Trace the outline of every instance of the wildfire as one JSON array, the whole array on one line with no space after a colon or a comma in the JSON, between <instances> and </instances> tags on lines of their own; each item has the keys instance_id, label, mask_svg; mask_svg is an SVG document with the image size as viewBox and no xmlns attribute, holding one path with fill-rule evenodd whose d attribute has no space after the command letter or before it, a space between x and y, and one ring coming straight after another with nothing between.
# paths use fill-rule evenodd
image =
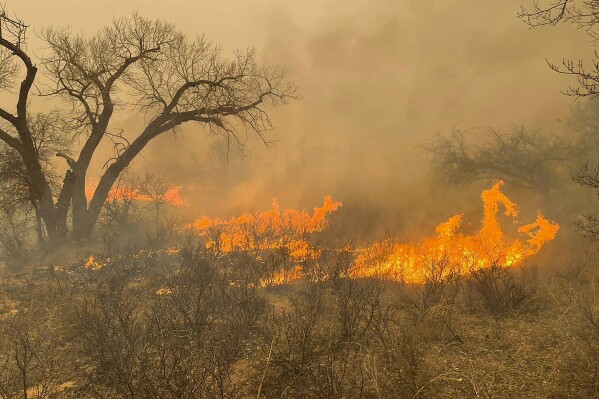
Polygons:
<instances>
[{"instance_id":1,"label":"wildfire","mask_svg":"<svg viewBox=\"0 0 599 399\"><path fill-rule=\"evenodd\" d=\"M546 219L539 210L534 223L521 225L518 229L519 238L507 239L499 220L500 209L517 224L518 208L501 190L503 182L499 181L490 189L482 191L483 215L481 230L470 236L458 231L464 214L456 214L436 227L436 236L425 239L419 243L401 243L391 239L360 248L344 248L340 251L349 251L354 260L348 272L342 278L362 278L377 277L419 285L432 276L441 278L456 274L465 275L484 268L497 267L507 268L519 265L529 257L538 253L546 242L554 240L560 225ZM257 283L262 287L282 284L305 277L302 262L319 259L322 249L311 244L309 239L311 234L324 231L329 224L328 216L343 205L327 196L322 206L314 208L312 213L292 209L282 210L275 198L270 210L258 213L250 213L229 219L203 217L186 227L204 239L205 247L218 255L238 251L252 252L260 259L262 251L283 251L291 261L291 265L269 273ZM99 270L105 264L90 256L85 263L86 269ZM178 253L180 248L170 248L164 253L171 255ZM161 289L157 291L157 296L171 293Z\"/></svg>"},{"instance_id":2,"label":"wildfire","mask_svg":"<svg viewBox=\"0 0 599 399\"><path fill-rule=\"evenodd\" d=\"M505 208L505 215L514 218L518 215L517 205L511 201L500 190L503 182L499 181L491 189L483 191L484 214L482 228L475 235L465 235L458 232L462 220L463 214L455 215L436 227L437 237L426 239L418 244L401 244L389 240L377 243L370 247L357 250L357 258L349 273L349 277L359 278L368 277L379 277L411 283L421 283L433 273L440 277L453 273L464 275L483 268L495 267L510 267L520 264L527 258L539 252L546 242L553 240L559 228L558 224L547 220L539 211L535 222L521 226L518 231L525 239L516 239L509 243L504 240L504 234L498 219L500 205Z\"/></svg>"},{"instance_id":3,"label":"wildfire","mask_svg":"<svg viewBox=\"0 0 599 399\"><path fill-rule=\"evenodd\" d=\"M260 213L250 213L231 219L224 219L203 217L195 221L190 227L198 234L207 238L206 248L224 252L276 249L286 249L290 257L297 262L318 257L319 251L311 246L306 239L307 234L324 231L328 225L327 216L343 205L339 202L334 202L331 197L327 196L322 207L316 207L312 214L294 209L289 209L282 211L276 199L274 199L270 210ZM210 232L220 232L215 236Z\"/></svg>"},{"instance_id":4,"label":"wildfire","mask_svg":"<svg viewBox=\"0 0 599 399\"><path fill-rule=\"evenodd\" d=\"M102 269L105 265L105 262L99 261L97 260L95 256L91 255L85 260L84 267L85 269L92 270L98 270Z\"/></svg>"},{"instance_id":5,"label":"wildfire","mask_svg":"<svg viewBox=\"0 0 599 399\"><path fill-rule=\"evenodd\" d=\"M146 193L139 187L131 185L125 185L118 187L113 187L110 191L107 201L109 202L121 200L127 200L143 202L169 204L178 207L182 206L184 202L181 194L182 186L176 185L169 185L165 191L160 193ZM85 192L88 199L93 197L97 184L88 184L86 188Z\"/></svg>"}]
</instances>

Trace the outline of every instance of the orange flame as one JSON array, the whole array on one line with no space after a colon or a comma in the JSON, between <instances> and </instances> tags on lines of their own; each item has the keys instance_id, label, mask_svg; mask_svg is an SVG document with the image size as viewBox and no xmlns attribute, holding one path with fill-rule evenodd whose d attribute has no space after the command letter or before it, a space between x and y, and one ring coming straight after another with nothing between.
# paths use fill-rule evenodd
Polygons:
<instances>
[{"instance_id":1,"label":"orange flame","mask_svg":"<svg viewBox=\"0 0 599 399\"><path fill-rule=\"evenodd\" d=\"M452 273L464 275L473 271L494 266L509 267L520 264L527 258L539 252L545 243L553 239L559 229L559 225L544 218L540 210L535 222L522 226L517 230L528 238L524 241L517 239L508 244L504 240L504 233L497 218L500 204L505 208L505 215L515 218L518 214L517 205L510 201L500 190L503 182L499 181L491 189L483 191L484 215L482 227L476 235L466 235L457 232L463 215L452 216L448 221L437 226L437 237L426 239L418 244L400 244L389 240L375 244L370 247L357 250L358 257L349 273L349 277L379 277L410 283L423 283L431 273L439 273L445 275Z\"/></svg>"},{"instance_id":2,"label":"orange flame","mask_svg":"<svg viewBox=\"0 0 599 399\"><path fill-rule=\"evenodd\" d=\"M481 228L475 235L465 235L458 232L463 214L454 215L436 227L436 237L426 239L417 244L404 244L389 240L376 243L371 246L354 250L356 258L346 277L355 278L378 277L415 284L423 283L432 272L442 277L452 273L465 275L473 271L494 266L509 267L519 265L527 258L539 252L546 242L553 240L560 226L546 219L539 211L535 222L521 226L518 231L524 238L506 242L498 217L501 206L505 209L504 214L515 219L518 214L517 206L500 190L503 182L499 181L491 189L483 191L484 215ZM272 209L263 213L249 214L228 220L205 218L198 219L191 227L205 237L210 228L222 230L217 238L209 239L205 247L224 252L286 248L292 260L298 263L308 259L317 259L321 250L311 247L305 238L306 233L321 232L328 226L327 215L340 207L341 203L332 201L327 195L323 207L315 208L313 215L295 210L281 211L278 202L274 200ZM260 286L277 285L302 278L302 267L297 265L292 270L283 269L260 281Z\"/></svg>"},{"instance_id":3,"label":"orange flame","mask_svg":"<svg viewBox=\"0 0 599 399\"><path fill-rule=\"evenodd\" d=\"M120 187L114 187L110 190L107 201L110 202L117 200L130 200L142 202L156 202L168 204L178 207L182 206L185 203L181 194L182 186L176 185L170 185L165 192L154 196L142 193L139 187L129 185L125 185ZM92 198L97 187L97 184L90 184L86 186L85 192L87 199Z\"/></svg>"},{"instance_id":4,"label":"orange flame","mask_svg":"<svg viewBox=\"0 0 599 399\"><path fill-rule=\"evenodd\" d=\"M294 261L299 262L309 258L316 258L320 252L312 247L306 239L307 234L323 231L328 225L327 216L343 205L339 202L334 202L331 197L327 196L322 207L316 207L312 214L294 209L281 210L277 200L273 199L272 209L261 213L249 213L229 220L204 217L197 220L189 226L195 233L208 238L206 248L224 252L273 249L286 249L289 255ZM209 230L221 232L217 238L209 237Z\"/></svg>"},{"instance_id":5,"label":"orange flame","mask_svg":"<svg viewBox=\"0 0 599 399\"><path fill-rule=\"evenodd\" d=\"M463 214L454 215L436 227L437 236L428 238L417 244L403 244L390 239L357 249L345 248L340 250L352 252L356 257L345 278L362 278L377 277L414 284L424 283L434 273L438 278L456 274L465 275L477 270L492 267L506 268L518 265L539 252L546 243L554 239L559 229L559 225L546 219L539 210L535 222L518 227L519 239L506 240L498 217L500 208L504 208L504 215L515 219L518 215L518 207L501 190L503 182L499 181L490 189L483 191L482 195L484 215L481 228L476 234L468 235L458 232L462 221ZM275 198L271 210L259 213L250 213L229 219L203 217L188 226L193 232L206 239L205 246L216 253L244 251L284 250L293 264L292 268L282 268L259 281L259 286L279 285L303 278L302 262L319 257L323 249L312 246L308 240L310 234L324 231L328 225L328 216L343 205L327 196L322 206L314 208L313 214L293 209L281 210ZM110 193L116 198L120 195L142 201L153 200L131 187L125 187ZM104 266L91 255L84 264L86 268L95 270ZM174 186L164 197L180 200L180 187ZM166 251L170 254L179 252L177 248Z\"/></svg>"}]
</instances>

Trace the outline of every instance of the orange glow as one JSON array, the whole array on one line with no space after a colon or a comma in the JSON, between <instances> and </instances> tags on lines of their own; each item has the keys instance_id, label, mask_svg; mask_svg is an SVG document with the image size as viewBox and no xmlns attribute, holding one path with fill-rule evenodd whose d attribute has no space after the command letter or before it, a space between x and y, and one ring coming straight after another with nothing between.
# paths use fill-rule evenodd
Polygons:
<instances>
[{"instance_id":1,"label":"orange glow","mask_svg":"<svg viewBox=\"0 0 599 399\"><path fill-rule=\"evenodd\" d=\"M442 278L452 275L467 275L476 270L493 267L509 268L522 264L526 259L538 253L546 243L554 239L560 225L547 219L539 211L534 222L520 226L514 234L520 237L507 238L499 220L500 210L517 225L518 207L500 190L504 182L499 181L492 188L482 192L483 212L482 226L475 234L469 235L459 232L463 215L458 213L437 226L435 236L427 238L418 243L403 243L390 239L359 248L346 247L339 249L353 254L354 260L349 270L342 278L366 278L375 277L413 284L421 284L432 277ZM218 254L240 251L251 252L259 259L264 251L283 251L287 260L276 266L281 268L256 282L261 287L285 284L305 277L302 267L302 262L320 259L323 248L311 245L310 235L326 230L329 223L328 216L343 205L327 196L322 206L314 208L312 213L292 209L282 210L275 198L270 210L258 213L250 213L229 219L202 217L186 227L204 239L205 248ZM85 262L85 268L95 270L102 268L104 264L91 256ZM164 252L169 255L177 254L180 248L169 248ZM137 191L125 192L126 188L114 194L129 195ZM168 294L159 290L157 294ZM326 274L318 278L328 278Z\"/></svg>"},{"instance_id":2,"label":"orange glow","mask_svg":"<svg viewBox=\"0 0 599 399\"><path fill-rule=\"evenodd\" d=\"M539 211L536 221L518 228L518 232L525 236L524 240L516 239L509 243L504 240L504 233L497 217L501 205L505 210L504 215L515 218L518 213L516 204L510 201L500 190L503 182L499 181L491 189L483 191L484 215L481 229L475 235L466 235L457 232L460 226L463 215L454 215L447 221L437 226L437 237L429 238L418 244L402 244L389 240L377 243L370 247L357 250L357 258L349 273L349 277L359 278L364 277L380 277L410 283L423 283L433 272L442 277L453 273L465 275L473 271L494 266L509 267L519 265L527 258L537 253L545 243L553 239L559 228L558 224L547 220Z\"/></svg>"},{"instance_id":3,"label":"orange glow","mask_svg":"<svg viewBox=\"0 0 599 399\"><path fill-rule=\"evenodd\" d=\"M169 204L178 207L183 205L184 201L181 195L182 186L174 185L170 185L164 194L152 195L146 194L141 191L139 187L125 185L121 187L113 187L109 193L107 201L109 202L121 200L130 200L142 202L151 202ZM92 198L98 184L90 184L86 186L85 194L88 199Z\"/></svg>"},{"instance_id":4,"label":"orange glow","mask_svg":"<svg viewBox=\"0 0 599 399\"><path fill-rule=\"evenodd\" d=\"M261 279L259 285L263 287L282 285L293 281L302 279L303 275L302 266L297 265L290 270L282 269L273 273L273 274L266 278Z\"/></svg>"},{"instance_id":5,"label":"orange glow","mask_svg":"<svg viewBox=\"0 0 599 399\"><path fill-rule=\"evenodd\" d=\"M101 261L98 261L95 256L91 255L85 260L84 267L85 269L92 270L98 270L104 267L105 263Z\"/></svg>"},{"instance_id":6,"label":"orange glow","mask_svg":"<svg viewBox=\"0 0 599 399\"><path fill-rule=\"evenodd\" d=\"M417 244L404 244L391 239L353 250L356 258L346 277L353 278L377 277L414 284L422 283L434 273L438 278L452 274L465 275L473 271L494 266L507 268L521 264L524 260L538 252L546 242L553 240L560 226L546 219L539 211L535 222L521 226L517 231L522 237L508 241L498 219L500 208L504 208L504 215L515 219L518 214L517 206L500 190L504 182L500 181L490 189L483 191L482 195L484 215L481 228L475 235L468 235L458 232L463 215L458 213L436 227L437 237L427 238ZM297 263L291 270L282 269L261 280L260 286L280 285L302 278L302 268L298 264L308 259L317 259L322 250L312 247L306 240L306 234L323 231L328 225L327 215L342 206L327 196L323 206L315 209L312 215L295 210L281 210L275 199L272 209L263 213L249 214L228 220L205 218L199 219L191 226L197 233L208 238L206 248L224 252L275 249L286 249L290 257ZM220 232L216 238L209 238L209 229Z\"/></svg>"},{"instance_id":7,"label":"orange glow","mask_svg":"<svg viewBox=\"0 0 599 399\"><path fill-rule=\"evenodd\" d=\"M230 219L224 219L203 217L197 220L189 226L197 234L207 238L206 248L221 252L286 249L289 256L296 262L300 262L309 258L316 259L321 251L312 247L306 239L308 234L324 231L328 225L327 216L343 205L339 202L334 202L331 197L327 196L322 207L315 207L313 213L291 209L282 211L276 199L273 200L272 209L261 213L250 213ZM211 232L218 232L217 237L212 237Z\"/></svg>"}]
</instances>

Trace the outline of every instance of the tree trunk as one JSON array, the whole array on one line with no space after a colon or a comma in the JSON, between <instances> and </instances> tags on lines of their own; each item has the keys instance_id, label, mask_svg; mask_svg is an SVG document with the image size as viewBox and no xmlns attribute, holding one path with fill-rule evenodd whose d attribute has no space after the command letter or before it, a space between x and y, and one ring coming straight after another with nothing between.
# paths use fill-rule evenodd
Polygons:
<instances>
[{"instance_id":1,"label":"tree trunk","mask_svg":"<svg viewBox=\"0 0 599 399\"><path fill-rule=\"evenodd\" d=\"M39 208L39 217L43 220L48 236L48 243L51 245L55 245L63 243L67 238L68 228L67 230L66 215L63 219L59 213L53 203L52 194L48 192L48 194L45 194L40 201Z\"/></svg>"},{"instance_id":2,"label":"tree trunk","mask_svg":"<svg viewBox=\"0 0 599 399\"><path fill-rule=\"evenodd\" d=\"M87 240L90 239L93 231L93 229L99 215L95 216L87 209L80 213L77 219L73 218L73 222L72 239L75 241Z\"/></svg>"},{"instance_id":3,"label":"tree trunk","mask_svg":"<svg viewBox=\"0 0 599 399\"><path fill-rule=\"evenodd\" d=\"M42 219L40 215L39 208L35 202L31 200L31 203L34 209L35 215L35 228L39 246L43 247L46 242L44 235L43 223Z\"/></svg>"},{"instance_id":4,"label":"tree trunk","mask_svg":"<svg viewBox=\"0 0 599 399\"><path fill-rule=\"evenodd\" d=\"M181 123L180 120L169 125L160 126L165 122L160 118L149 124L142 134L118 157L116 161L109 166L100 180L85 212L80 213L81 218L74 219L73 232L73 236L77 239L83 239L91 237L91 233L96 222L113 186L121 173L128 167L131 162L151 140L159 134L169 130ZM74 195L78 192L76 188ZM83 185L83 195L85 197ZM85 183L83 178L83 184Z\"/></svg>"},{"instance_id":5,"label":"tree trunk","mask_svg":"<svg viewBox=\"0 0 599 399\"><path fill-rule=\"evenodd\" d=\"M67 235L66 213L62 216L55 205L52 191L34 151L29 151L34 154L24 153L23 160L30 182L30 194L33 202L37 202L37 216L43 220L48 236L48 241L51 245L66 241Z\"/></svg>"},{"instance_id":6,"label":"tree trunk","mask_svg":"<svg viewBox=\"0 0 599 399\"><path fill-rule=\"evenodd\" d=\"M88 203L85 191L86 173L82 168L75 171L74 178L72 196L72 228L72 239L76 241L90 239L95 221L91 216L88 207Z\"/></svg>"}]
</instances>

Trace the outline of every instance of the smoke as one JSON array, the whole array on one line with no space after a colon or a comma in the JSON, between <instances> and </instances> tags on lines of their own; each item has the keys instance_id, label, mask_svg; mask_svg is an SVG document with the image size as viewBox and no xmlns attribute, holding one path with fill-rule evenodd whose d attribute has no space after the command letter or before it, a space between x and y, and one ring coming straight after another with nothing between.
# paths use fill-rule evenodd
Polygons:
<instances>
[{"instance_id":1,"label":"smoke","mask_svg":"<svg viewBox=\"0 0 599 399\"><path fill-rule=\"evenodd\" d=\"M544 60L584 52L585 41L576 36L578 32L531 31L516 18L517 1L491 5L469 0L461 3L377 0L369 2L330 2L328 13L312 26L307 26L297 19L292 8L277 5L264 14L265 40L258 47L265 61L281 64L302 91L301 101L275 111L274 116L278 128L268 136L277 144L270 148L249 139L249 149L255 157L240 161L233 152L233 166L216 172L228 178L219 181L226 185L198 197L198 206L211 212L226 212L232 209L266 208L275 195L283 205L309 207L318 205L326 193L344 202L344 213L353 215L358 233L375 229L410 230L424 222L428 230L455 210L466 211L463 202L469 202L471 210L479 208L478 187L460 194L431 182L429 166L419 147L438 132L446 133L459 121L467 126L487 125L506 129L511 124L524 124L547 129L559 129L557 117L566 113L569 100L558 93L566 83L547 68ZM197 188L211 179L183 172L189 161L179 155L185 146L195 149L189 155L205 165L209 158L205 155L216 142L188 131L180 144L165 140L149 151L148 159L168 165L175 177L190 179L187 183ZM173 158L164 163L164 145L173 145ZM581 43L580 48L573 50L572 43Z\"/></svg>"},{"instance_id":2,"label":"smoke","mask_svg":"<svg viewBox=\"0 0 599 399\"><path fill-rule=\"evenodd\" d=\"M564 28L529 30L516 16L521 1L485 2L466 0L460 2L395 0L304 2L253 0L209 5L181 0L168 7L157 2L119 2L113 13L136 8L145 16L165 18L193 34L206 33L215 42L242 47L255 44L264 62L280 64L301 89L302 99L271 112L277 128L268 134L269 146L248 135L245 156L234 146L228 148L223 138L210 136L199 126L188 126L175 139L169 134L151 144L131 168L131 173L156 172L183 186L188 205L184 212L191 217L203 214L229 214L242 210L268 208L272 197L277 197L283 207L311 208L320 204L326 193L345 203L343 213L354 215L342 223L360 235L387 229L395 232L421 225L429 231L452 212L468 212L464 200L470 209L480 209L479 188L449 191L430 178L430 166L419 148L437 133L447 133L457 122L470 126L491 126L503 128L515 123L548 129L561 129L557 118L566 116L570 100L558 93L569 81L549 71L544 58L559 62L563 56L576 58L589 52L584 33ZM140 127L139 118L133 117L121 122L129 131ZM72 2L73 15L85 15L84 7ZM83 29L84 22L63 17L76 28ZM44 10L20 11L23 17ZM103 164L99 159L95 166L98 174Z\"/></svg>"}]
</instances>

